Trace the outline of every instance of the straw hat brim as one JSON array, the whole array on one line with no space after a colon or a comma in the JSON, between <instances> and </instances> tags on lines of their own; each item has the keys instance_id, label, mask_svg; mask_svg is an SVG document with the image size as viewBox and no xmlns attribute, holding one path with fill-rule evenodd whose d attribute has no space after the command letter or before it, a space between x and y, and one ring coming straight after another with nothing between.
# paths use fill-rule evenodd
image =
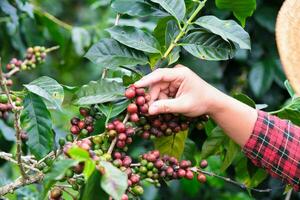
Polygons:
<instances>
[{"instance_id":1,"label":"straw hat brim","mask_svg":"<svg viewBox=\"0 0 300 200\"><path fill-rule=\"evenodd\" d=\"M280 10L277 18L276 27L276 39L279 53L282 64L286 75L290 83L295 91L297 95L300 95L300 0L285 0Z\"/></svg>"}]
</instances>

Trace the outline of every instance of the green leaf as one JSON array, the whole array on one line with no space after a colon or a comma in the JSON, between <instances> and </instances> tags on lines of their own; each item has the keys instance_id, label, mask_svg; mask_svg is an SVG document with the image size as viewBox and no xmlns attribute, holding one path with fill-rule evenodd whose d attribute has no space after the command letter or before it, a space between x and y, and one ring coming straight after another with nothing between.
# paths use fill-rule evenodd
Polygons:
<instances>
[{"instance_id":1,"label":"green leaf","mask_svg":"<svg viewBox=\"0 0 300 200\"><path fill-rule=\"evenodd\" d=\"M126 173L121 171L110 163L105 161L101 161L100 164L105 169L105 173L102 177L101 182L101 186L106 193L110 195L113 199L117 200L121 200L122 195L124 194L128 186L128 180L127 175Z\"/></svg>"},{"instance_id":2,"label":"green leaf","mask_svg":"<svg viewBox=\"0 0 300 200\"><path fill-rule=\"evenodd\" d=\"M205 141L202 146L201 157L203 160L211 155L215 154L219 149L221 144L223 144L223 143L226 138L226 136L223 131L220 127L215 127L217 128L214 128L208 137Z\"/></svg>"},{"instance_id":3,"label":"green leaf","mask_svg":"<svg viewBox=\"0 0 300 200\"><path fill-rule=\"evenodd\" d=\"M165 42L166 34L166 28L169 21L173 19L171 16L166 17L162 18L157 22L157 23L155 28L153 32L153 34L159 42L161 47L166 48L166 40Z\"/></svg>"},{"instance_id":4,"label":"green leaf","mask_svg":"<svg viewBox=\"0 0 300 200\"><path fill-rule=\"evenodd\" d=\"M62 159L64 160L59 160L55 162L54 163L50 170L45 176L43 183L43 189L41 193L41 198L39 199L45 199L46 195L49 190L55 183L55 182L60 180L63 178L64 178L66 172L69 168L78 164L78 162L70 159Z\"/></svg>"},{"instance_id":5,"label":"green leaf","mask_svg":"<svg viewBox=\"0 0 300 200\"><path fill-rule=\"evenodd\" d=\"M231 165L234 160L239 152L241 151L240 147L232 140L229 140L229 145L228 145L224 161L223 161L221 169L222 172L225 172L227 168Z\"/></svg>"},{"instance_id":6,"label":"green leaf","mask_svg":"<svg viewBox=\"0 0 300 200\"><path fill-rule=\"evenodd\" d=\"M168 21L167 26L165 32L165 43L167 47L173 42L178 34L179 34L180 30L177 25L176 21L172 20L173 21ZM179 47L175 47L170 53L168 57L168 65L170 65L178 61L178 60L180 56L181 48Z\"/></svg>"},{"instance_id":7,"label":"green leaf","mask_svg":"<svg viewBox=\"0 0 300 200\"><path fill-rule=\"evenodd\" d=\"M27 2L22 2L21 0L17 0L16 3L19 9L24 12L28 14L28 16L30 16L33 20L34 18L33 9L33 5L31 3Z\"/></svg>"},{"instance_id":8,"label":"green leaf","mask_svg":"<svg viewBox=\"0 0 300 200\"><path fill-rule=\"evenodd\" d=\"M214 16L205 16L198 18L194 23L210 31L211 32L216 34L220 36L226 41L231 41L238 44L241 49L251 49L250 41L250 37L248 33L238 24L235 21L231 20L221 20Z\"/></svg>"},{"instance_id":9,"label":"green leaf","mask_svg":"<svg viewBox=\"0 0 300 200\"><path fill-rule=\"evenodd\" d=\"M186 138L184 148L184 150L181 158L185 160L190 160L193 164L195 161L195 156L197 151L195 142L192 140L188 138Z\"/></svg>"},{"instance_id":10,"label":"green leaf","mask_svg":"<svg viewBox=\"0 0 300 200\"><path fill-rule=\"evenodd\" d=\"M91 41L91 37L89 33L86 29L79 27L74 27L71 32L73 45L74 45L75 51L77 54L78 55L82 56L85 52L84 48L88 47L90 45Z\"/></svg>"},{"instance_id":11,"label":"green leaf","mask_svg":"<svg viewBox=\"0 0 300 200\"><path fill-rule=\"evenodd\" d=\"M112 39L102 39L101 41L93 45L88 51L85 56L87 58L94 63L106 68L113 67L124 66L131 67L139 64L143 65L148 63L148 59L144 53L128 47Z\"/></svg>"},{"instance_id":12,"label":"green leaf","mask_svg":"<svg viewBox=\"0 0 300 200\"><path fill-rule=\"evenodd\" d=\"M81 148L77 147L71 147L73 148L69 149L68 153L72 159L85 163L84 166L83 174L85 179L88 180L88 179L92 174L94 171L96 167L95 163L94 162L91 158L89 152Z\"/></svg>"},{"instance_id":13,"label":"green leaf","mask_svg":"<svg viewBox=\"0 0 300 200\"><path fill-rule=\"evenodd\" d=\"M16 141L15 132L15 130L7 125L8 124L5 124L3 120L0 120L0 128L1 132L5 139L5 140L10 141Z\"/></svg>"},{"instance_id":14,"label":"green leaf","mask_svg":"<svg viewBox=\"0 0 300 200\"><path fill-rule=\"evenodd\" d=\"M29 91L38 95L44 99L46 104L48 108L56 108L60 110L61 110L61 106L64 98L64 91L62 86L55 80L51 78L46 76L42 76L28 84L24 85Z\"/></svg>"},{"instance_id":15,"label":"green leaf","mask_svg":"<svg viewBox=\"0 0 300 200\"><path fill-rule=\"evenodd\" d=\"M270 5L264 6L259 6L257 10L255 11L254 18L260 26L261 26L268 30L269 32L274 33L275 33L275 31L276 17L278 13L278 9L277 6Z\"/></svg>"},{"instance_id":16,"label":"green leaf","mask_svg":"<svg viewBox=\"0 0 300 200\"><path fill-rule=\"evenodd\" d=\"M135 49L150 53L160 53L160 45L158 41L149 33L137 28L129 26L115 26L108 29L107 30L110 34L112 38L125 45Z\"/></svg>"},{"instance_id":17,"label":"green leaf","mask_svg":"<svg viewBox=\"0 0 300 200\"><path fill-rule=\"evenodd\" d=\"M51 116L45 104L41 98L35 94L30 93L25 96L23 103L24 107L21 117L21 124L23 129L27 132L28 136L28 141L26 142L32 154L38 159L40 159L46 155L52 150L54 145L52 127Z\"/></svg>"},{"instance_id":18,"label":"green leaf","mask_svg":"<svg viewBox=\"0 0 300 200\"><path fill-rule=\"evenodd\" d=\"M289 81L287 79L284 83L285 87L287 90L290 96L293 97L295 96L295 92L292 87Z\"/></svg>"},{"instance_id":19,"label":"green leaf","mask_svg":"<svg viewBox=\"0 0 300 200\"><path fill-rule=\"evenodd\" d=\"M115 0L111 5L113 9L117 12L122 14L126 14L132 16L140 17L153 16L165 16L168 14L152 6L148 3L142 0Z\"/></svg>"},{"instance_id":20,"label":"green leaf","mask_svg":"<svg viewBox=\"0 0 300 200\"><path fill-rule=\"evenodd\" d=\"M92 81L88 84L81 87L75 94L73 102L77 105L86 105L97 104L114 101L124 98L124 95L125 89L121 83L111 80L106 79L102 79L97 81Z\"/></svg>"},{"instance_id":21,"label":"green leaf","mask_svg":"<svg viewBox=\"0 0 300 200\"><path fill-rule=\"evenodd\" d=\"M252 16L253 13L256 8L256 0L215 0L216 4L219 9L223 9L227 10L232 11L235 17L241 22L242 26L246 26L245 25L246 18Z\"/></svg>"},{"instance_id":22,"label":"green leaf","mask_svg":"<svg viewBox=\"0 0 300 200\"><path fill-rule=\"evenodd\" d=\"M127 101L124 101L116 103L109 103L108 105L100 104L99 107L100 111L106 116L107 120L108 120L117 116L125 110L126 110L127 106L129 105L130 101L126 100Z\"/></svg>"},{"instance_id":23,"label":"green leaf","mask_svg":"<svg viewBox=\"0 0 300 200\"><path fill-rule=\"evenodd\" d=\"M159 150L162 156L163 155L167 155L176 157L178 159L181 157L185 147L185 141L187 137L188 131L183 131L178 133L177 133L170 136L166 136L158 138L155 139L154 142L155 149Z\"/></svg>"},{"instance_id":24,"label":"green leaf","mask_svg":"<svg viewBox=\"0 0 300 200\"><path fill-rule=\"evenodd\" d=\"M298 97L294 99L289 103L278 111L273 112L276 113L278 117L285 119L291 120L293 123L299 126L300 124L300 97Z\"/></svg>"},{"instance_id":25,"label":"green leaf","mask_svg":"<svg viewBox=\"0 0 300 200\"><path fill-rule=\"evenodd\" d=\"M80 192L80 200L98 200L109 199L109 197L103 190L100 185L101 177L99 172L98 171L94 171L92 175L90 177L86 182L82 188Z\"/></svg>"},{"instance_id":26,"label":"green leaf","mask_svg":"<svg viewBox=\"0 0 300 200\"><path fill-rule=\"evenodd\" d=\"M8 2L10 1L5 0L1 0L0 3L0 8L3 12L4 13L10 16L12 22L8 22L14 27L11 28L15 29L16 29L16 28L19 23L19 18L17 14L17 9Z\"/></svg>"},{"instance_id":27,"label":"green leaf","mask_svg":"<svg viewBox=\"0 0 300 200\"><path fill-rule=\"evenodd\" d=\"M212 33L208 32L205 30L200 30L198 31L193 33L184 38L181 45L182 45L185 50L186 50L194 56L205 60L227 60L233 57L235 52L234 46L231 43L224 40L219 36Z\"/></svg>"},{"instance_id":28,"label":"green leaf","mask_svg":"<svg viewBox=\"0 0 300 200\"><path fill-rule=\"evenodd\" d=\"M252 187L256 187L261 183L268 177L268 173L263 169L257 169L253 176L251 177L250 186Z\"/></svg>"},{"instance_id":29,"label":"green leaf","mask_svg":"<svg viewBox=\"0 0 300 200\"><path fill-rule=\"evenodd\" d=\"M152 2L157 3L161 6L169 13L173 16L179 21L183 21L185 16L186 10L186 8L184 0L151 0Z\"/></svg>"},{"instance_id":30,"label":"green leaf","mask_svg":"<svg viewBox=\"0 0 300 200\"><path fill-rule=\"evenodd\" d=\"M254 64L254 65L250 72L249 77L249 81L250 87L256 97L259 97L266 93L270 88L274 79L272 66L267 62L261 62Z\"/></svg>"},{"instance_id":31,"label":"green leaf","mask_svg":"<svg viewBox=\"0 0 300 200\"><path fill-rule=\"evenodd\" d=\"M257 107L256 106L255 102L250 97L245 94L241 93L237 93L233 94L233 97L238 100L252 107L253 108Z\"/></svg>"}]
</instances>

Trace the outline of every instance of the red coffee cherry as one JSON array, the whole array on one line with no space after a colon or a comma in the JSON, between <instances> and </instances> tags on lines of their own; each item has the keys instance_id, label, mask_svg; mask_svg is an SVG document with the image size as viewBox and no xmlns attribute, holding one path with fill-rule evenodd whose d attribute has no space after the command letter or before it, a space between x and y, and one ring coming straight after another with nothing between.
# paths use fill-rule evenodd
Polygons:
<instances>
[{"instance_id":1,"label":"red coffee cherry","mask_svg":"<svg viewBox=\"0 0 300 200\"><path fill-rule=\"evenodd\" d=\"M144 96L145 94L145 89L143 88L137 88L135 91L137 96Z\"/></svg>"},{"instance_id":2,"label":"red coffee cherry","mask_svg":"<svg viewBox=\"0 0 300 200\"><path fill-rule=\"evenodd\" d=\"M209 165L208 164L207 160L202 160L200 164L200 167L204 169L205 168Z\"/></svg>"},{"instance_id":3,"label":"red coffee cherry","mask_svg":"<svg viewBox=\"0 0 300 200\"><path fill-rule=\"evenodd\" d=\"M127 109L128 113L132 113L130 114L137 113L138 112L138 108L136 104L132 103L128 105Z\"/></svg>"},{"instance_id":4,"label":"red coffee cherry","mask_svg":"<svg viewBox=\"0 0 300 200\"><path fill-rule=\"evenodd\" d=\"M137 113L133 113L135 114L131 114L130 117L130 121L134 122L138 122L139 121L139 117Z\"/></svg>"},{"instance_id":5,"label":"red coffee cherry","mask_svg":"<svg viewBox=\"0 0 300 200\"><path fill-rule=\"evenodd\" d=\"M185 177L190 180L194 178L194 175L192 171L191 170L187 170L186 172L186 176Z\"/></svg>"},{"instance_id":6,"label":"red coffee cherry","mask_svg":"<svg viewBox=\"0 0 300 200\"><path fill-rule=\"evenodd\" d=\"M125 141L127 139L127 135L124 133L120 133L118 136L118 140Z\"/></svg>"},{"instance_id":7,"label":"red coffee cherry","mask_svg":"<svg viewBox=\"0 0 300 200\"><path fill-rule=\"evenodd\" d=\"M128 200L129 199L128 196L129 195L123 194L121 198L121 200ZM128 179L128 181L129 181L129 180ZM128 183L128 185L129 185L129 184Z\"/></svg>"},{"instance_id":8,"label":"red coffee cherry","mask_svg":"<svg viewBox=\"0 0 300 200\"><path fill-rule=\"evenodd\" d=\"M142 96L138 96L136 100L136 104L140 106L143 106L146 102L145 98Z\"/></svg>"},{"instance_id":9,"label":"red coffee cherry","mask_svg":"<svg viewBox=\"0 0 300 200\"><path fill-rule=\"evenodd\" d=\"M116 131L119 133L125 133L126 129L125 125L123 125L125 124L121 122L117 124L116 127Z\"/></svg>"},{"instance_id":10,"label":"red coffee cherry","mask_svg":"<svg viewBox=\"0 0 300 200\"><path fill-rule=\"evenodd\" d=\"M78 125L78 122L81 120L77 117L73 117L71 120L71 124L74 125Z\"/></svg>"},{"instance_id":11,"label":"red coffee cherry","mask_svg":"<svg viewBox=\"0 0 300 200\"><path fill-rule=\"evenodd\" d=\"M89 108L85 108L81 107L79 110L80 114L85 117L89 115L90 111L90 109Z\"/></svg>"},{"instance_id":12,"label":"red coffee cherry","mask_svg":"<svg viewBox=\"0 0 300 200\"><path fill-rule=\"evenodd\" d=\"M112 123L108 123L106 128L109 130L111 130L115 129L115 125Z\"/></svg>"},{"instance_id":13,"label":"red coffee cherry","mask_svg":"<svg viewBox=\"0 0 300 200\"><path fill-rule=\"evenodd\" d=\"M78 122L78 126L80 129L84 129L86 125L84 121L80 121Z\"/></svg>"},{"instance_id":14,"label":"red coffee cherry","mask_svg":"<svg viewBox=\"0 0 300 200\"><path fill-rule=\"evenodd\" d=\"M78 126L73 125L70 129L70 132L75 135L78 135L80 132L80 130Z\"/></svg>"},{"instance_id":15,"label":"red coffee cherry","mask_svg":"<svg viewBox=\"0 0 300 200\"><path fill-rule=\"evenodd\" d=\"M175 170L171 167L169 167L166 169L166 173L168 176L172 176L174 171Z\"/></svg>"},{"instance_id":16,"label":"red coffee cherry","mask_svg":"<svg viewBox=\"0 0 300 200\"><path fill-rule=\"evenodd\" d=\"M128 88L125 92L125 97L128 99L133 99L136 95L136 93L135 89L130 87L131 88Z\"/></svg>"},{"instance_id":17,"label":"red coffee cherry","mask_svg":"<svg viewBox=\"0 0 300 200\"><path fill-rule=\"evenodd\" d=\"M205 183L207 180L205 175L201 173L199 173L197 177L197 180L201 183Z\"/></svg>"},{"instance_id":18,"label":"red coffee cherry","mask_svg":"<svg viewBox=\"0 0 300 200\"><path fill-rule=\"evenodd\" d=\"M161 160L157 160L155 163L155 167L159 169L163 167L164 166L164 162Z\"/></svg>"},{"instance_id":19,"label":"red coffee cherry","mask_svg":"<svg viewBox=\"0 0 300 200\"><path fill-rule=\"evenodd\" d=\"M179 169L177 172L177 176L180 178L182 178L186 176L186 171L183 169Z\"/></svg>"},{"instance_id":20,"label":"red coffee cherry","mask_svg":"<svg viewBox=\"0 0 300 200\"><path fill-rule=\"evenodd\" d=\"M140 181L140 177L138 175L134 174L132 175L131 175L130 179L133 185L134 184L135 184L139 182Z\"/></svg>"}]
</instances>

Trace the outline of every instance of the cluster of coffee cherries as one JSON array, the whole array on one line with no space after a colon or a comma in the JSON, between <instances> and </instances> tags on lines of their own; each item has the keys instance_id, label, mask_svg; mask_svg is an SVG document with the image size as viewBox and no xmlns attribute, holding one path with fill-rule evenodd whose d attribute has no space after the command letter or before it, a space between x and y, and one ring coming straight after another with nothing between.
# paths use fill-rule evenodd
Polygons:
<instances>
[{"instance_id":1,"label":"cluster of coffee cherries","mask_svg":"<svg viewBox=\"0 0 300 200\"><path fill-rule=\"evenodd\" d=\"M137 126L141 128L138 133L142 138L147 139L154 137L169 136L176 133L187 130L191 122L196 122L196 127L198 128L203 125L203 121L207 121L207 116L202 116L198 118L189 118L182 115L170 114L163 114L152 116L148 116L148 103L151 98L144 88L137 88L132 84L125 92L125 97L133 102L127 106L127 111L130 116L130 121L135 122Z\"/></svg>"},{"instance_id":2,"label":"cluster of coffee cherries","mask_svg":"<svg viewBox=\"0 0 300 200\"><path fill-rule=\"evenodd\" d=\"M8 115L8 113L12 111L13 107L14 106L9 102L8 97L6 94L0 94L0 117L3 119L7 119ZM10 95L12 102L16 107L18 107L22 106L22 100L21 98L14 95Z\"/></svg>"},{"instance_id":3,"label":"cluster of coffee cherries","mask_svg":"<svg viewBox=\"0 0 300 200\"><path fill-rule=\"evenodd\" d=\"M126 173L128 177L128 185L127 192L125 193L130 193L135 195L136 196L141 196L144 192L144 191L141 185L141 178L138 171L133 171L131 166L132 162L132 158L124 153L124 152L115 151L113 154L113 165L117 167L122 171ZM124 194L122 197L122 200L128 200L128 194Z\"/></svg>"},{"instance_id":4,"label":"cluster of coffee cherries","mask_svg":"<svg viewBox=\"0 0 300 200\"><path fill-rule=\"evenodd\" d=\"M127 150L127 145L131 144L133 140L132 137L134 135L135 131L130 125L126 125L118 119L114 119L111 123L108 123L106 129L107 127L108 134L111 139L117 138L116 147L120 149Z\"/></svg>"},{"instance_id":5,"label":"cluster of coffee cherries","mask_svg":"<svg viewBox=\"0 0 300 200\"><path fill-rule=\"evenodd\" d=\"M40 46L36 46L34 47L29 47L26 52L25 58L23 61L16 58L11 59L11 60L6 66L7 70L9 71L14 69L17 68L20 70L27 70L36 68L37 65L42 64L45 60L47 54L46 49L45 47Z\"/></svg>"},{"instance_id":6,"label":"cluster of coffee cherries","mask_svg":"<svg viewBox=\"0 0 300 200\"><path fill-rule=\"evenodd\" d=\"M137 88L133 85L131 85L125 92L125 97L133 101L132 103L128 105L127 110L128 114L129 112L130 118L129 116L130 121L134 122L138 122L140 118L139 117L140 114L144 114L144 115L148 113L148 102L150 101L150 97L148 93L147 95L144 88Z\"/></svg>"},{"instance_id":7,"label":"cluster of coffee cherries","mask_svg":"<svg viewBox=\"0 0 300 200\"><path fill-rule=\"evenodd\" d=\"M81 119L77 117L73 117L70 122L71 124L70 132L74 135L79 135L86 136L93 132L94 130L94 122L95 120L90 108L86 108L82 107L79 109L81 116L84 118L82 119ZM74 136L70 135L67 135L67 137L71 138ZM68 141L73 139L69 139L67 138Z\"/></svg>"}]
</instances>

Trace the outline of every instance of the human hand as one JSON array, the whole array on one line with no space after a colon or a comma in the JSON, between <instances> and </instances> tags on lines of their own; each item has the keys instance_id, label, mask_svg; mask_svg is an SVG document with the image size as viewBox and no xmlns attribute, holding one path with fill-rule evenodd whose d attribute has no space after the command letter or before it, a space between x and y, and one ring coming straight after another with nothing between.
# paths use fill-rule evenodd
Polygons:
<instances>
[{"instance_id":1,"label":"human hand","mask_svg":"<svg viewBox=\"0 0 300 200\"><path fill-rule=\"evenodd\" d=\"M188 68L182 65L178 65L174 68L164 68L158 69L143 78L134 84L137 87L149 87L149 93L151 97L149 104L149 114L153 115L161 113L179 113L190 117L194 117L199 116L205 114L210 114L215 106L213 105L223 93L218 90L203 80Z\"/></svg>"}]
</instances>

